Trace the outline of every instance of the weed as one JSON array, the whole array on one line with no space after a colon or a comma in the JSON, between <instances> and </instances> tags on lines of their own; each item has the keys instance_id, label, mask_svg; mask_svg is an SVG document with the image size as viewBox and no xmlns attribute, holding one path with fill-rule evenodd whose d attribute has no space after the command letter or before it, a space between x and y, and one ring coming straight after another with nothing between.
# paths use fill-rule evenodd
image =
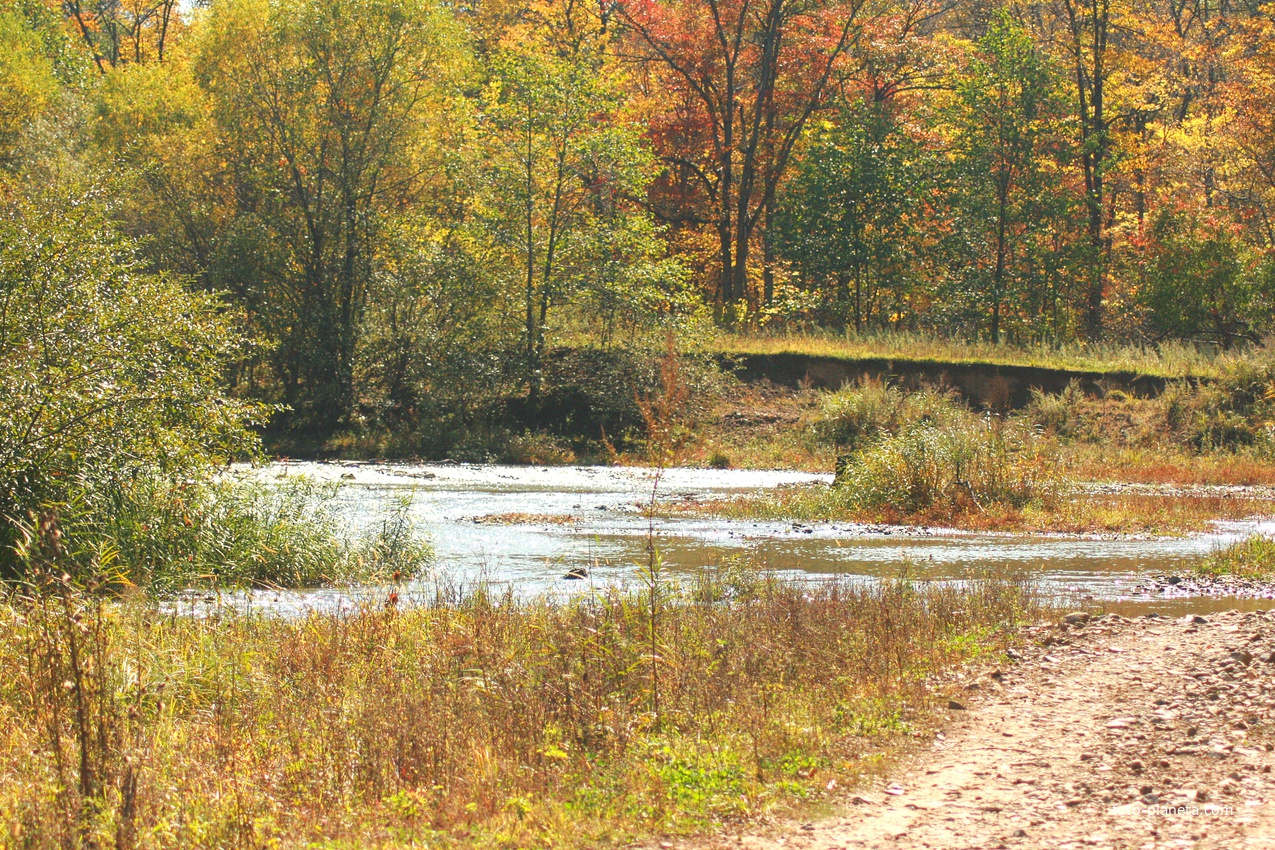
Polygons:
<instances>
[{"instance_id":1,"label":"weed","mask_svg":"<svg viewBox=\"0 0 1275 850\"><path fill-rule=\"evenodd\" d=\"M944 506L956 512L970 508L981 511L993 504L1020 508L1032 503L1043 505L1057 500L1066 490L1066 481L1061 477L1046 445L1032 430L990 415L977 420L950 424L946 428L930 423L920 423L849 458L840 470L833 497L854 510L887 508L906 515Z\"/></svg>"},{"instance_id":2,"label":"weed","mask_svg":"<svg viewBox=\"0 0 1275 850\"><path fill-rule=\"evenodd\" d=\"M1061 393L1053 394L1043 392L1035 387L1031 391L1031 398L1026 411L1027 418L1038 427L1061 437L1076 437L1079 432L1082 418L1081 407L1085 400L1085 395L1078 380L1073 379Z\"/></svg>"},{"instance_id":3,"label":"weed","mask_svg":"<svg viewBox=\"0 0 1275 850\"><path fill-rule=\"evenodd\" d=\"M99 487L59 509L59 526L66 545L64 569L77 580L88 581L99 567L102 553L109 551L117 584L132 584L162 593L197 586L315 586L337 582L382 579L395 572L418 575L430 561L430 550L414 533L405 504L392 511L370 536L347 535L331 505L337 485L322 485L297 476L267 484L230 478L219 481L172 483L162 479L140 476Z\"/></svg>"},{"instance_id":4,"label":"weed","mask_svg":"<svg viewBox=\"0 0 1275 850\"><path fill-rule=\"evenodd\" d=\"M812 425L817 440L840 448L859 449L880 438L896 435L906 428L921 423L945 425L970 414L950 394L928 387L915 392L906 392L890 384L865 379L855 386L844 388L825 397L818 417Z\"/></svg>"},{"instance_id":5,"label":"weed","mask_svg":"<svg viewBox=\"0 0 1275 850\"><path fill-rule=\"evenodd\" d=\"M1275 579L1275 538L1260 533L1211 554L1202 560L1195 568L1195 572L1200 575L1214 577L1227 576L1264 581Z\"/></svg>"},{"instance_id":6,"label":"weed","mask_svg":"<svg viewBox=\"0 0 1275 850\"><path fill-rule=\"evenodd\" d=\"M834 777L843 785L906 730L924 726L932 675L969 656L953 635L977 630L980 645L1004 645L1016 623L1036 615L1030 591L1007 582L973 582L966 586L793 584L758 573L729 590L711 569L691 587L666 586L659 610L659 664L649 664L652 611L644 594L611 589L569 600L524 601L484 591L458 598L441 594L416 606L289 619L228 612L214 618L173 618L140 601L110 602L62 580L10 596L0 607L0 846L54 847L337 846L590 846L645 834L697 830L812 798ZM659 691L660 723L651 714L654 689ZM51 553L49 577L62 555Z\"/></svg>"}]
</instances>

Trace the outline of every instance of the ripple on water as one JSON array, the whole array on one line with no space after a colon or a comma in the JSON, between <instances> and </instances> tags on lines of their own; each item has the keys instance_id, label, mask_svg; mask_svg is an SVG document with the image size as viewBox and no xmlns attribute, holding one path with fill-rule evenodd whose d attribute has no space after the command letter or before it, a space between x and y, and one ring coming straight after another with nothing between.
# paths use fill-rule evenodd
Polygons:
<instances>
[{"instance_id":1,"label":"ripple on water","mask_svg":"<svg viewBox=\"0 0 1275 850\"><path fill-rule=\"evenodd\" d=\"M457 464L315 463L276 463L242 473L267 481L300 475L341 483L335 505L354 530L371 528L410 493L409 516L435 547L439 572L413 591L432 595L439 580L461 588L481 581L515 588L517 593L580 592L598 584L636 582L647 559L648 521L640 514L658 478L655 470L629 467L527 467ZM656 521L655 528L664 568L674 577L728 558L743 557L795 578L840 575L875 581L904 573L923 580L962 581L973 575L1030 576L1048 593L1081 600L1146 605L1133 591L1148 573L1181 570L1209 551L1255 532L1275 530L1275 522L1219 522L1212 533L1175 538L1137 539L970 533L936 529L907 529L839 523L805 524L688 518ZM658 474L660 499L717 497L801 483L830 482L832 476L783 471L674 469ZM290 614L309 609L338 610L376 602L385 592L326 589L298 592L256 592L240 601ZM589 582L563 582L561 576L575 567L589 571ZM501 517L499 522L474 522L481 517Z\"/></svg>"}]
</instances>

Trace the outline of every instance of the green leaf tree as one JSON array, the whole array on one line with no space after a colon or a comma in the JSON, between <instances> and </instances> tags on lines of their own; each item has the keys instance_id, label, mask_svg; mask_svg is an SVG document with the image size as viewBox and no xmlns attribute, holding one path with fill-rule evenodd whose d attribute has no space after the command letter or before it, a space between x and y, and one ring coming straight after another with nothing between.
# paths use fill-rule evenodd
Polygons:
<instances>
[{"instance_id":1,"label":"green leaf tree","mask_svg":"<svg viewBox=\"0 0 1275 850\"><path fill-rule=\"evenodd\" d=\"M198 54L198 77L210 95L235 209L212 258L214 282L237 294L278 343L275 360L287 401L304 413L309 424L325 430L349 421L356 408L355 361L372 274L386 218L416 199L433 172L429 130L447 115L448 81L461 56L453 42L451 19L426 0L310 0L286 4L272 0L230 0L214 7Z\"/></svg>"},{"instance_id":2,"label":"green leaf tree","mask_svg":"<svg viewBox=\"0 0 1275 850\"><path fill-rule=\"evenodd\" d=\"M653 162L634 131L616 116L622 100L603 55L601 38L581 38L555 49L548 40L531 35L492 56L490 80L482 96L479 132L486 146L477 216L492 241L508 259L502 273L521 320L521 348L530 408L538 407L552 310L589 296L604 313L617 311L620 301L636 304L656 292L666 291L670 307L686 278L677 265L662 259L662 247L650 222L630 201L644 191ZM659 297L644 306L660 311Z\"/></svg>"},{"instance_id":3,"label":"green leaf tree","mask_svg":"<svg viewBox=\"0 0 1275 850\"><path fill-rule=\"evenodd\" d=\"M1024 30L1007 14L1000 14L979 42L968 64L956 77L952 102L943 113L951 167L947 196L953 229L948 243L954 258L953 279L962 296L972 301L987 317L987 336L995 343L1001 343L1009 301L1026 294L1034 278L1034 245L1064 212L1056 202L1062 174L1060 132L1064 116L1053 66Z\"/></svg>"}]
</instances>

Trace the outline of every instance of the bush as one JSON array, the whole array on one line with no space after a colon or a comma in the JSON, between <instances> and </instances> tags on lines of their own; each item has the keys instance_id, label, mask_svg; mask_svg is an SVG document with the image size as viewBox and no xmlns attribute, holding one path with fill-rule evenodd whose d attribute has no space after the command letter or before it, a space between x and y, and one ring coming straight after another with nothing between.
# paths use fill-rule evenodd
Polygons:
<instances>
[{"instance_id":1,"label":"bush","mask_svg":"<svg viewBox=\"0 0 1275 850\"><path fill-rule=\"evenodd\" d=\"M646 419L642 411L641 398L658 394L662 390L661 362L667 352L662 345L651 344L608 348L557 349L545 362L541 410L528 413L543 420L543 425L562 436L590 439L606 438L617 443L635 442L646 437ZM725 376L710 357L683 354L678 357L679 375L687 390L684 409L676 412L680 417L693 420L723 391Z\"/></svg>"},{"instance_id":2,"label":"bush","mask_svg":"<svg viewBox=\"0 0 1275 850\"><path fill-rule=\"evenodd\" d=\"M1160 398L1165 425L1182 443L1198 451L1234 451L1243 447L1257 446L1272 450L1272 423L1275 419L1275 358L1268 349L1258 349L1247 356L1226 361L1216 381L1205 384L1178 381L1170 384Z\"/></svg>"},{"instance_id":3,"label":"bush","mask_svg":"<svg viewBox=\"0 0 1275 850\"><path fill-rule=\"evenodd\" d=\"M943 427L922 422L847 459L838 471L837 482L842 499L848 501L852 510L889 508L907 515L936 507L984 509L994 504L1019 508L1032 504L1046 505L1063 494L1066 485L1044 443L1030 428L990 416Z\"/></svg>"},{"instance_id":4,"label":"bush","mask_svg":"<svg viewBox=\"0 0 1275 850\"><path fill-rule=\"evenodd\" d=\"M337 488L300 479L271 485L239 480L171 482L154 476L140 476L130 480L110 483L42 516L57 523L65 551L62 568L82 584L105 580L115 585L134 585L160 593L196 587L309 587L345 581L385 581L395 574L411 578L421 573L430 560L430 550L414 534L404 506L387 517L375 533L351 538L330 505ZM33 523L21 523L25 544L18 548L29 568L31 542L38 532Z\"/></svg>"},{"instance_id":5,"label":"bush","mask_svg":"<svg viewBox=\"0 0 1275 850\"><path fill-rule=\"evenodd\" d=\"M223 384L223 370L243 354L244 346L216 298L188 293L176 279L143 272L130 247L107 227L94 197L65 201L55 198L15 199L0 215L0 491L0 576L14 573L15 522L49 506L92 497L143 472L174 482L205 475L212 460L253 451L256 442L247 429L266 411L228 396Z\"/></svg>"},{"instance_id":6,"label":"bush","mask_svg":"<svg viewBox=\"0 0 1275 850\"><path fill-rule=\"evenodd\" d=\"M1082 423L1082 416L1078 407L1086 400L1079 380L1073 379L1061 393L1055 394L1047 393L1035 388L1031 389L1031 398L1026 409L1027 418L1037 426L1058 436L1071 438L1078 436Z\"/></svg>"},{"instance_id":7,"label":"bush","mask_svg":"<svg viewBox=\"0 0 1275 850\"><path fill-rule=\"evenodd\" d=\"M826 397L819 415L812 426L816 439L828 445L857 450L878 439L894 435L917 423L949 424L971 414L950 395L930 387L909 393L887 383L863 380L859 385L845 388Z\"/></svg>"}]
</instances>

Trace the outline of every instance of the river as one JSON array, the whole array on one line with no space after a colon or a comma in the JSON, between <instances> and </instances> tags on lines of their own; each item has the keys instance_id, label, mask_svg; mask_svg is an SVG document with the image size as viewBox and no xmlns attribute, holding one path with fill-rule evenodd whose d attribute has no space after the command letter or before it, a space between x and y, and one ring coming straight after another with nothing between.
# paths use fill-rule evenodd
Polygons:
<instances>
[{"instance_id":1,"label":"river","mask_svg":"<svg viewBox=\"0 0 1275 850\"><path fill-rule=\"evenodd\" d=\"M652 530L667 576L674 578L735 556L798 579L845 574L868 582L905 574L921 579L958 581L985 574L1031 578L1045 594L1120 610L1160 610L1167 614L1234 606L1236 599L1159 599L1149 603L1134 591L1147 572L1175 573L1210 551L1255 532L1275 532L1275 521L1218 522L1209 533L1160 538L970 533L944 529L916 529L836 523L811 524L663 517L650 524L644 513L654 491L658 504L738 495L783 486L829 482L832 476L781 471L669 469L657 474L656 470L626 467L539 467L454 464L304 463L277 463L242 473L270 482L302 476L337 484L333 506L354 533L366 533L403 503L414 527L434 545L437 567L405 593L432 594L441 586L462 589L483 582L527 595L580 591L606 584L638 584L648 559L648 536ZM384 595L384 589L332 589L253 593L251 603L290 612L348 607ZM588 579L574 582L563 577L572 569L587 571ZM1245 608L1261 600L1240 600Z\"/></svg>"}]
</instances>

